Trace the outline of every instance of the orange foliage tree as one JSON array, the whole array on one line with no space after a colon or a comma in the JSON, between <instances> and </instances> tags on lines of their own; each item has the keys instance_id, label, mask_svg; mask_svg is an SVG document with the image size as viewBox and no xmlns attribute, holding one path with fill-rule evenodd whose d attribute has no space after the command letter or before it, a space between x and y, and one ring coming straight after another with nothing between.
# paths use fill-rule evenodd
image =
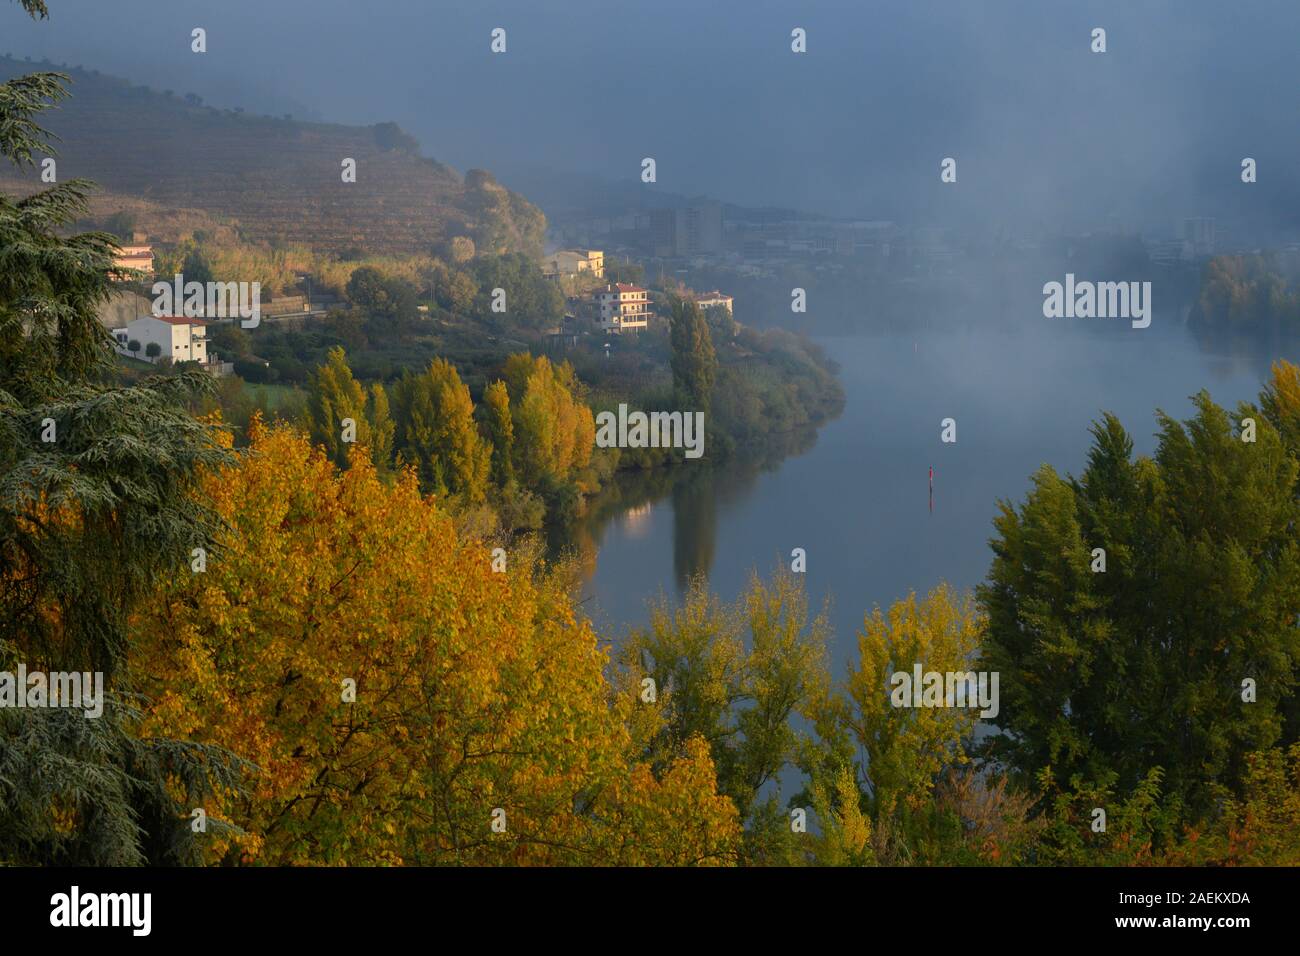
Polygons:
<instances>
[{"instance_id":1,"label":"orange foliage tree","mask_svg":"<svg viewBox=\"0 0 1300 956\"><path fill-rule=\"evenodd\" d=\"M209 475L202 490L231 531L202 572L184 573L168 581L134 619L132 671L150 702L145 731L222 744L260 768L242 795L227 791L206 814L239 830L213 829L208 840L211 861L291 864L693 864L733 862L740 832L735 806L718 792L708 746L694 741L657 776L638 759L631 733L640 699L614 690L604 677L606 658L587 620L577 615L559 575L545 573L526 550L508 556L505 571L483 544L458 536L450 517L420 491L409 468L392 483L381 482L363 450L342 473L300 432L253 422L250 448L236 464Z\"/></svg>"}]
</instances>

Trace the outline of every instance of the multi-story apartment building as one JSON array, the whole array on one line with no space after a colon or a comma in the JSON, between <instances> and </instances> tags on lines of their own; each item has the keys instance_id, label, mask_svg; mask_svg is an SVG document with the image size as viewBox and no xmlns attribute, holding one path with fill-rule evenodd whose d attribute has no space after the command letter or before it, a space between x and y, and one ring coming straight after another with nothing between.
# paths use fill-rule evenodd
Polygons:
<instances>
[{"instance_id":1,"label":"multi-story apartment building","mask_svg":"<svg viewBox=\"0 0 1300 956\"><path fill-rule=\"evenodd\" d=\"M651 210L648 223L651 245L655 256L680 257L703 254L712 255L722 252L723 228L722 205L716 201L702 201L682 208Z\"/></svg>"},{"instance_id":2,"label":"multi-story apartment building","mask_svg":"<svg viewBox=\"0 0 1300 956\"><path fill-rule=\"evenodd\" d=\"M646 328L652 312L650 307L648 291L641 287L624 283L614 283L592 293L593 316L603 331L619 333L625 330L634 330Z\"/></svg>"}]
</instances>

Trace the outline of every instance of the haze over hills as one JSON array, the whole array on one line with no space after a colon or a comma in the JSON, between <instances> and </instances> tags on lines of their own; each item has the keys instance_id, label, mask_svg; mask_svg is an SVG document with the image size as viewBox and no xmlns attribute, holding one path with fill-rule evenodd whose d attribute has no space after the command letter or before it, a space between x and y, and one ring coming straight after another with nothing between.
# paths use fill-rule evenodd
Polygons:
<instances>
[{"instance_id":1,"label":"haze over hills","mask_svg":"<svg viewBox=\"0 0 1300 956\"><path fill-rule=\"evenodd\" d=\"M1266 243L1296 232L1300 181L1290 174L1300 137L1288 99L1267 92L1291 88L1300 6L1288 0L1115 0L1063 5L1020 0L980 3L749 2L740 16L728 5L676 0L633 6L582 0L389 0L373 8L340 0L226 0L221 4L61 0L48 24L32 23L14 3L0 4L0 50L92 66L157 88L196 92L219 106L361 124L392 118L441 160L462 169L485 167L551 213L549 201L519 177L532 168L564 170L638 184L642 157L657 158L658 189L752 206L775 205L852 218L895 220L924 226L1084 232L1120 223L1126 230L1165 234L1189 217L1212 217ZM1239 163L1247 155L1259 161L1259 181L1243 191ZM498 25L509 30L509 53L491 53L489 31ZM939 160L959 160L960 185L939 182ZM797 25L809 33L808 54L792 54L790 30ZM211 53L191 52L190 30L207 28ZM1090 30L1108 29L1108 53L1090 52Z\"/></svg>"},{"instance_id":2,"label":"haze over hills","mask_svg":"<svg viewBox=\"0 0 1300 956\"><path fill-rule=\"evenodd\" d=\"M541 252L546 220L540 210L481 170L470 170L463 176L449 166L419 155L419 144L390 122L366 127L304 122L214 109L195 96L160 92L94 71L0 58L0 81L38 69L63 71L72 76L71 97L47 115L49 127L59 136L58 179L89 178L109 192L147 200L146 210L191 209L234 220L243 238L253 241L298 243L331 253L358 246L370 252L402 254L429 252L454 237L469 236L481 252ZM341 174L345 157L357 161L356 182L344 183ZM147 214L141 223L152 226L160 217ZM34 186L36 175L23 176Z\"/></svg>"}]
</instances>

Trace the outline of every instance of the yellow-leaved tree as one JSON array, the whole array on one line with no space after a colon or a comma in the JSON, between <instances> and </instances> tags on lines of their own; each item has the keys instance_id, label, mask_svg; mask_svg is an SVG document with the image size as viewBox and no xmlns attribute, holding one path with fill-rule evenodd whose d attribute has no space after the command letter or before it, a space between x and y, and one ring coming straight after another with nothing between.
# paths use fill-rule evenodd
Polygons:
<instances>
[{"instance_id":1,"label":"yellow-leaved tree","mask_svg":"<svg viewBox=\"0 0 1300 956\"><path fill-rule=\"evenodd\" d=\"M584 401L583 389L571 365L566 362L554 365L545 356L534 357L525 352L509 356L503 371L503 377L509 391L513 421L515 469L521 481L531 486L546 480L565 480L589 464L595 439L594 415Z\"/></svg>"},{"instance_id":2,"label":"yellow-leaved tree","mask_svg":"<svg viewBox=\"0 0 1300 956\"><path fill-rule=\"evenodd\" d=\"M887 614L877 608L866 618L858 637L859 661L850 671L848 682L849 710L846 721L854 739L866 754L865 771L878 829L900 809L920 809L931 802L934 783L942 771L967 763L965 743L971 739L978 717L978 708L949 706L910 706L910 694L900 694L901 680L895 683L894 674L913 676L918 663L924 673L968 673L975 667L985 620L968 594L960 596L948 585L940 585L919 602L914 594L891 605ZM895 706L899 697L908 699L905 706Z\"/></svg>"},{"instance_id":3,"label":"yellow-leaved tree","mask_svg":"<svg viewBox=\"0 0 1300 956\"><path fill-rule=\"evenodd\" d=\"M286 864L692 864L733 862L739 839L738 815L731 801L718 794L708 746L698 740L657 773L640 761L629 730L640 704L632 695L614 692L603 674L607 658L587 620L577 615L560 576L544 572L526 549L495 560L486 545L459 536L450 517L420 489L411 468L386 484L361 453L341 472L305 436L286 426L267 427L254 420L248 453L204 482L203 493L230 528L223 550L206 557L206 568L169 579L133 621L132 675L150 700L144 731L218 743L258 765L244 795L228 792L206 815L242 828L242 835L211 831L211 861Z\"/></svg>"}]
</instances>

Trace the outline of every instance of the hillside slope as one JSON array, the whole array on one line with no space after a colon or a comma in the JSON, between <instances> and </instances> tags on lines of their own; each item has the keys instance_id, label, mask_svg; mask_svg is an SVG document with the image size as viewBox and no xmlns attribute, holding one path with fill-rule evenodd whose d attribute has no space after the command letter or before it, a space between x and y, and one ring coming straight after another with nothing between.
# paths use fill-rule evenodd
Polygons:
<instances>
[{"instance_id":1,"label":"hillside slope","mask_svg":"<svg viewBox=\"0 0 1300 956\"><path fill-rule=\"evenodd\" d=\"M418 144L393 124L359 127L256 116L205 107L197 97L168 95L93 71L0 57L0 80L45 69L71 74L71 98L42 116L42 123L59 136L58 178L87 177L115 193L143 198L164 207L200 210L236 221L246 240L300 243L335 253L355 246L371 253L423 253L456 236L469 236L480 251L540 253L546 224L541 211L479 169L462 176L448 166L418 155ZM341 164L346 157L357 160L356 183L342 183Z\"/></svg>"}]
</instances>

